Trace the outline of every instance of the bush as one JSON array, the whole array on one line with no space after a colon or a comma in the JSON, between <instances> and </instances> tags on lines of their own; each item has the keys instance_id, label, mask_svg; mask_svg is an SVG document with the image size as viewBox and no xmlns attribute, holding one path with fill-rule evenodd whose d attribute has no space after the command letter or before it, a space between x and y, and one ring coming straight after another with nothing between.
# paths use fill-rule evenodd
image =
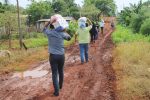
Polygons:
<instances>
[{"instance_id":1,"label":"bush","mask_svg":"<svg viewBox=\"0 0 150 100\"><path fill-rule=\"evenodd\" d=\"M143 41L150 42L150 36L147 36L147 37L141 34L136 34L138 33L134 34L133 33L130 28L129 30L127 27L122 27L121 25L117 25L116 31L112 34L113 41L116 43L125 42L130 42L139 41Z\"/></svg>"},{"instance_id":2,"label":"bush","mask_svg":"<svg viewBox=\"0 0 150 100\"><path fill-rule=\"evenodd\" d=\"M4 39L8 39L8 37L9 39L8 34L4 34L0 35L0 40Z\"/></svg>"},{"instance_id":3,"label":"bush","mask_svg":"<svg viewBox=\"0 0 150 100\"><path fill-rule=\"evenodd\" d=\"M143 18L144 19L142 15L137 14L133 13L131 18L131 22L130 25L133 30L133 32L138 33L140 30L140 28L143 22Z\"/></svg>"},{"instance_id":4,"label":"bush","mask_svg":"<svg viewBox=\"0 0 150 100\"><path fill-rule=\"evenodd\" d=\"M140 32L145 35L150 35L150 18L149 18L145 20L140 29Z\"/></svg>"},{"instance_id":5,"label":"bush","mask_svg":"<svg viewBox=\"0 0 150 100\"><path fill-rule=\"evenodd\" d=\"M72 37L75 33L78 27L78 26L77 22L73 21L69 23L69 29L67 29L68 34Z\"/></svg>"}]
</instances>

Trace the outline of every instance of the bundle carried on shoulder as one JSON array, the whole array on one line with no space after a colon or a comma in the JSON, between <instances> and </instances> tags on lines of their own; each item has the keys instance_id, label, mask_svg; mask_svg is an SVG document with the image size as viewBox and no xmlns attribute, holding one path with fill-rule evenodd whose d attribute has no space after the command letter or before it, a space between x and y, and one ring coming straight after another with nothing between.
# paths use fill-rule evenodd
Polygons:
<instances>
[{"instance_id":1,"label":"bundle carried on shoulder","mask_svg":"<svg viewBox=\"0 0 150 100\"><path fill-rule=\"evenodd\" d=\"M52 24L54 25L55 29L59 27L62 27L64 29L68 28L69 26L67 22L61 15L57 14L56 14L50 17L52 18L50 19L52 23L53 22Z\"/></svg>"},{"instance_id":2,"label":"bundle carried on shoulder","mask_svg":"<svg viewBox=\"0 0 150 100\"><path fill-rule=\"evenodd\" d=\"M86 17L82 17L78 19L78 25L81 29L82 28L86 27L86 23L87 19Z\"/></svg>"}]
</instances>

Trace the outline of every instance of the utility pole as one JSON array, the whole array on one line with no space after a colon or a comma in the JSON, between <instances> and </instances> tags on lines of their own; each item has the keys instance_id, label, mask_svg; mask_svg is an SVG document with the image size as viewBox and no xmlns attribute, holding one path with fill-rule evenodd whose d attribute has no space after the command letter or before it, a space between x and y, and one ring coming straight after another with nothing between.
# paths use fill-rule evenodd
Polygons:
<instances>
[{"instance_id":1,"label":"utility pole","mask_svg":"<svg viewBox=\"0 0 150 100\"><path fill-rule=\"evenodd\" d=\"M19 4L18 0L16 0L17 2L17 7L18 19L18 26L19 38L20 49L22 49L23 44L22 43L22 36L23 38L21 31L21 26L20 28L21 24L20 26L20 21L19 8Z\"/></svg>"}]
</instances>

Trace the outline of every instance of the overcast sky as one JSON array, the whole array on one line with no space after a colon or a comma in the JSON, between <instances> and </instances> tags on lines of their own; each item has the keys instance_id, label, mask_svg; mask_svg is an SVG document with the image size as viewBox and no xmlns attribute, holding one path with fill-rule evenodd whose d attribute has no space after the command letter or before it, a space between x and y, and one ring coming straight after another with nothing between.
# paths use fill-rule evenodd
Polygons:
<instances>
[{"instance_id":1,"label":"overcast sky","mask_svg":"<svg viewBox=\"0 0 150 100\"><path fill-rule=\"evenodd\" d=\"M123 7L129 6L129 3L136 3L136 4L140 1L138 0L114 0L116 3L118 10L119 11L123 9ZM30 4L30 2L26 0L19 0L20 2L19 1L20 6L25 7L23 8L27 7L28 4ZM76 3L82 5L83 0L75 0ZM16 0L8 0L11 2L9 3L16 4ZM144 1L148 1L146 0L141 0ZM1 2L4 0L0 0Z\"/></svg>"}]
</instances>

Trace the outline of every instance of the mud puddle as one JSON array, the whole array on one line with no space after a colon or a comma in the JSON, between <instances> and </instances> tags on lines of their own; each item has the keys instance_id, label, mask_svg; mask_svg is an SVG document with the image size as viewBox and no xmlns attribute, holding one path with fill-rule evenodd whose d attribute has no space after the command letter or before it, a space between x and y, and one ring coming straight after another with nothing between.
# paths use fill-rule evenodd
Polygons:
<instances>
[{"instance_id":1,"label":"mud puddle","mask_svg":"<svg viewBox=\"0 0 150 100\"><path fill-rule=\"evenodd\" d=\"M13 74L14 75L10 78L24 78L28 77L35 78L39 78L44 76L48 74L49 71L45 69L44 71L44 67L48 65L50 63L47 62L38 67L34 69L27 71L23 72L19 72L18 74L18 72Z\"/></svg>"},{"instance_id":2,"label":"mud puddle","mask_svg":"<svg viewBox=\"0 0 150 100\"><path fill-rule=\"evenodd\" d=\"M52 83L52 76L49 61L45 61L45 62L41 64L36 66L32 69L26 70L28 71L20 72L16 72L10 75L5 76L1 76L0 79L0 100L26 100L30 99L31 100L38 96L43 94L51 92L50 91L50 87ZM72 54L66 54L66 62L65 62L67 65L65 67L69 64L74 63L79 60L79 56L75 55L73 56L70 55ZM70 74L66 73L65 74L64 76L66 77Z\"/></svg>"}]
</instances>

